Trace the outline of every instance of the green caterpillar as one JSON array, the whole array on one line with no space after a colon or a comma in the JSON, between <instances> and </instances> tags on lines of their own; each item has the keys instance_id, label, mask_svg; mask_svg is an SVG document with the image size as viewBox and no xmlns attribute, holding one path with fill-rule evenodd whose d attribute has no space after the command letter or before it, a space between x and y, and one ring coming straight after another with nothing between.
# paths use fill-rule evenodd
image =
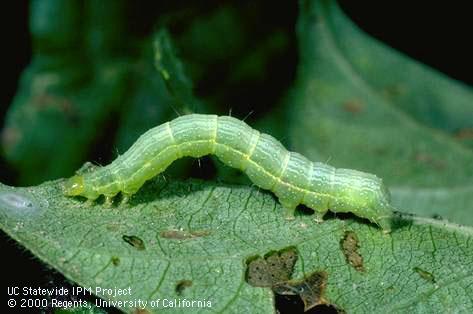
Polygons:
<instances>
[{"instance_id":1,"label":"green caterpillar","mask_svg":"<svg viewBox=\"0 0 473 314\"><path fill-rule=\"evenodd\" d=\"M365 218L381 227L385 232L389 232L392 213L389 193L380 179L374 175L350 169L338 169L323 163L310 161L300 154L288 151L273 137L253 129L244 122L233 117L212 115L190 114L178 118L151 129L142 135L127 152L105 167L99 167L72 177L67 180L65 186L65 194L69 196L83 196L93 201L103 194L109 200L120 192L127 198L138 191L145 182L165 170L174 160L186 156L198 158L210 154L216 155L225 165L242 170L258 187L273 191L285 209L286 218L293 218L295 208L301 203L314 210L316 220L320 221L329 208L332 212L350 212L360 217Z\"/></svg>"}]
</instances>

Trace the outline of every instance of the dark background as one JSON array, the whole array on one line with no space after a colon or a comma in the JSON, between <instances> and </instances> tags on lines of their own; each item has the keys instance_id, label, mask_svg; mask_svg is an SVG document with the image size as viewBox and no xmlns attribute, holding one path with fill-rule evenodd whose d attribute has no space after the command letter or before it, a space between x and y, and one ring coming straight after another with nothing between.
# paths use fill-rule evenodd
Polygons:
<instances>
[{"instance_id":1,"label":"dark background","mask_svg":"<svg viewBox=\"0 0 473 314\"><path fill-rule=\"evenodd\" d=\"M416 59L437 69L451 77L473 86L473 47L470 43L473 26L469 4L465 2L450 3L446 6L443 2L412 6L410 2L351 1L345 0L340 2L343 9L364 31L393 47ZM5 113L15 93L21 72L28 64L31 57L31 46L28 28L28 1L10 1L2 4L1 17L1 29L2 49L1 65L2 85L0 91L0 129L3 125ZM5 292L7 286L59 286L65 284L62 276L42 264L34 257L1 232L0 237L1 255L3 259L2 284ZM267 14L276 16L275 22L294 28L297 16L296 2L289 1L275 8L269 1ZM7 179L15 176L0 157L0 179L4 182L9 183ZM292 305L301 311L301 304L296 300L278 299L278 305L281 311ZM216 1L206 1L204 6L218 6ZM151 17L154 4L145 4ZM334 310L326 308L319 308L312 312L320 311L324 312ZM185 0L178 5L187 5Z\"/></svg>"},{"instance_id":2,"label":"dark background","mask_svg":"<svg viewBox=\"0 0 473 314\"><path fill-rule=\"evenodd\" d=\"M473 21L469 4L460 1L448 4L430 2L428 6L403 2L354 1L344 0L339 2L346 13L366 32L393 47L422 62L431 66L456 79L473 85L473 72L471 68L471 57L473 53L473 45L471 45L471 32L473 28ZM0 126L3 126L3 117L16 90L19 76L28 63L31 57L31 45L28 30L28 11L29 5L27 1L11 1L4 4L1 12L2 52L1 63L2 87L0 93ZM297 8L295 4L289 3L278 7L276 12L268 9L268 14L273 14L286 19L278 21L282 24L290 25L295 22ZM206 6L217 6L211 1L206 1ZM151 15L152 10L145 10ZM186 5L183 0L180 5ZM268 8L273 8L269 3Z\"/></svg>"}]
</instances>

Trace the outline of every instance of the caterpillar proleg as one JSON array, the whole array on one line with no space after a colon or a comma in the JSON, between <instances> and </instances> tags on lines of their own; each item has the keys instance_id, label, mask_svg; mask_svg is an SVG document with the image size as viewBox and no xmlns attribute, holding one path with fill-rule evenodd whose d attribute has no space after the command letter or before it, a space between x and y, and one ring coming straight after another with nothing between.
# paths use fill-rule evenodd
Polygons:
<instances>
[{"instance_id":1,"label":"caterpillar proleg","mask_svg":"<svg viewBox=\"0 0 473 314\"><path fill-rule=\"evenodd\" d=\"M381 179L372 174L349 169L338 169L323 163L310 161L299 153L287 151L280 142L273 137L253 129L243 121L227 116L192 114L182 116L151 129L145 133L134 143L130 149L107 166L92 168L67 179L64 192L68 196L83 196L93 201L102 195L109 199L122 192L126 198L137 192L144 183L166 169L174 160L186 156L198 158L210 154L216 155L225 165L242 170L256 186L274 192L285 209L287 218L292 218L296 207L301 203L314 210L316 219L320 221L329 208L332 212L350 212L360 217L365 218L381 227L385 232L389 232L392 213L389 193Z\"/></svg>"}]
</instances>

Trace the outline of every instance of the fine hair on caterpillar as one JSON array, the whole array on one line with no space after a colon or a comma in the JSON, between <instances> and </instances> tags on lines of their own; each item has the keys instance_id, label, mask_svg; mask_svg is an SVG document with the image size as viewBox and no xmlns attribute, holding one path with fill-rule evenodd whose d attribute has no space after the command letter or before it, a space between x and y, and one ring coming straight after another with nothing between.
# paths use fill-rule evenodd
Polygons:
<instances>
[{"instance_id":1,"label":"fine hair on caterpillar","mask_svg":"<svg viewBox=\"0 0 473 314\"><path fill-rule=\"evenodd\" d=\"M287 151L280 142L273 137L253 129L243 121L229 116L223 116L196 114L189 114L177 118L149 130L134 143L131 148L108 165L103 167L90 167L67 180L64 187L64 194L70 196L82 196L93 201L103 194L108 201L120 192L127 198L137 192L145 182L162 172L175 160L187 156L198 158L212 153L226 165L243 171L255 185L274 193L285 210L285 217L292 220L297 205L302 204L314 210L315 219L319 222L329 209L333 212L350 212L359 217L367 219L381 227L385 232L389 232L391 227L392 208L389 193L380 178L375 175L350 169L338 169L320 162L313 162L298 153Z\"/></svg>"}]
</instances>

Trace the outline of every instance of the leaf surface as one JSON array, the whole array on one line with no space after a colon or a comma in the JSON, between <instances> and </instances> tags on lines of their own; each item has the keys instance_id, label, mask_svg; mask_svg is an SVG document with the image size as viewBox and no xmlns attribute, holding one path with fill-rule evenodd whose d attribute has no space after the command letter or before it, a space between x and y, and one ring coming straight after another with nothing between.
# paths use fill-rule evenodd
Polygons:
<instances>
[{"instance_id":1,"label":"leaf surface","mask_svg":"<svg viewBox=\"0 0 473 314\"><path fill-rule=\"evenodd\" d=\"M151 311L170 309L149 307L151 300L181 298L211 301L211 308L192 308L193 311L268 313L272 311L274 299L271 289L252 286L246 282L247 263L256 257L294 247L298 257L291 279L300 280L318 271L327 274L320 298L350 312L413 310L429 312L456 309L466 311L473 308L473 278L471 263L473 259L472 229L441 221L407 216L398 217L393 233L385 236L378 228L358 219L333 218L316 225L312 216L299 214L293 222L283 219L283 210L271 194L250 187L219 185L197 181L175 182L154 181L146 185L128 204L114 205L111 209L103 205L88 206L84 201L62 196L60 180L29 188L0 187L0 225L2 229L44 261L53 266L70 279L85 287L124 288L131 287L132 295L111 297L100 295L103 299L148 301L147 309ZM340 243L348 232L355 233L358 243L357 253L362 257L362 271L347 261L352 246ZM134 307L123 306L123 311L132 312ZM187 312L187 308L172 308L177 312ZM179 286L185 280L186 286Z\"/></svg>"}]
</instances>

